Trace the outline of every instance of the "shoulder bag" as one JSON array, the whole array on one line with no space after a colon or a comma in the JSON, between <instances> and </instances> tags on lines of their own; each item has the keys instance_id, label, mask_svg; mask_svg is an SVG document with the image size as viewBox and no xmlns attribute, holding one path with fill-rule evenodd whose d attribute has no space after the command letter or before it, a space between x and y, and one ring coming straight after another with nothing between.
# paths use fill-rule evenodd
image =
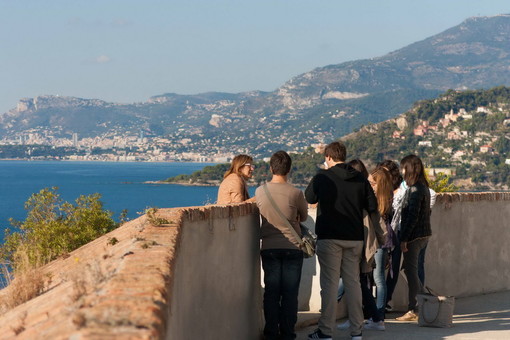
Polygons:
<instances>
[{"instance_id":1,"label":"shoulder bag","mask_svg":"<svg viewBox=\"0 0 510 340\"><path fill-rule=\"evenodd\" d=\"M419 326L430 327L451 327L453 317L455 302L455 298L452 296L441 296L432 291L429 287L426 287L429 293L419 294L417 296L419 308L419 317L418 322Z\"/></svg>"},{"instance_id":2,"label":"shoulder bag","mask_svg":"<svg viewBox=\"0 0 510 340\"><path fill-rule=\"evenodd\" d=\"M316 236L304 224L300 223L302 234L301 238L296 231L292 226L288 220L283 214L274 201L267 187L267 183L263 185L265 193L274 209L282 220L287 228L291 231L291 233L295 239L299 242L299 246L303 253L305 258L309 258L315 256Z\"/></svg>"}]
</instances>

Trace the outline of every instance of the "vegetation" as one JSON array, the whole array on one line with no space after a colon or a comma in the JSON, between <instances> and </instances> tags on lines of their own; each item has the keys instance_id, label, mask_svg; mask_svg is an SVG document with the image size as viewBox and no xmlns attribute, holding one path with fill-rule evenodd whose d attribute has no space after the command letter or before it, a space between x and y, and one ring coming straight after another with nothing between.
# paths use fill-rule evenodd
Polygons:
<instances>
[{"instance_id":1,"label":"vegetation","mask_svg":"<svg viewBox=\"0 0 510 340\"><path fill-rule=\"evenodd\" d=\"M356 132L342 138L347 147L349 158L360 158L369 166L386 159L398 160L411 153L420 156L428 168L440 169L435 172L444 172L432 182L442 191L449 191L458 189L452 182L464 179L471 186L460 189L510 189L510 165L506 163L510 148L510 87L499 86L488 90L455 91L451 89L435 99L418 101L412 109L399 117L377 124L366 125ZM310 148L299 154L292 154L293 166L290 177L291 182L297 185L306 185L324 159ZM190 175L182 175L167 179L168 182L193 184L219 185L230 164L222 164L205 168ZM261 161L257 162L252 182L259 184L270 178L268 163ZM421 125L432 127L423 135L415 135L415 128ZM453 112L457 117L445 126L440 122ZM490 150L481 150L483 145L488 145ZM330 123L337 124L337 120ZM395 132L400 135L395 137Z\"/></svg>"},{"instance_id":2,"label":"vegetation","mask_svg":"<svg viewBox=\"0 0 510 340\"><path fill-rule=\"evenodd\" d=\"M12 266L15 271L22 269L28 264L35 266L42 265L83 245L116 228L118 224L112 218L112 213L104 209L100 199L100 194L94 194L86 196L82 195L73 204L62 200L55 187L43 189L39 192L32 195L25 204L25 208L28 212L26 220L21 222L10 219L11 224L20 231L12 232L7 228L4 238L4 242L0 249L0 258L11 262ZM125 219L121 215L121 220Z\"/></svg>"},{"instance_id":3,"label":"vegetation","mask_svg":"<svg viewBox=\"0 0 510 340\"><path fill-rule=\"evenodd\" d=\"M312 148L308 148L305 152L301 153L291 154L292 161L293 161L289 179L292 184L299 185L306 185L317 171L319 165L324 161L322 155L317 153ZM190 175L180 175L166 179L165 181L171 183L187 184L218 185L223 179L223 174L229 169L230 165L229 163L212 166L207 166L200 170L195 172ZM271 179L269 163L264 161L254 162L255 167L251 182L257 185L259 185Z\"/></svg>"},{"instance_id":4,"label":"vegetation","mask_svg":"<svg viewBox=\"0 0 510 340\"><path fill-rule=\"evenodd\" d=\"M443 192L454 192L458 191L458 187L455 185L451 183L451 179L450 176L441 172L437 174L436 173L435 179L431 180L429 180L429 184L430 188L434 190L436 193Z\"/></svg>"}]
</instances>

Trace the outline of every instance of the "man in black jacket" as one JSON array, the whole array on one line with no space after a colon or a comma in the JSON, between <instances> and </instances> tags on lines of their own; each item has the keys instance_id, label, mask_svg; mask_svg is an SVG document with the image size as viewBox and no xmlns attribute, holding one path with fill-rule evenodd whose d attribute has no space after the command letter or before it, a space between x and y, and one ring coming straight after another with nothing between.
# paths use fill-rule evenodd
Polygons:
<instances>
[{"instance_id":1,"label":"man in black jacket","mask_svg":"<svg viewBox=\"0 0 510 340\"><path fill-rule=\"evenodd\" d=\"M341 142L333 142L325 147L325 158L328 170L320 170L312 179L305 191L305 198L310 204L318 203L316 225L316 233L318 238L316 251L320 266L321 304L321 315L317 330L309 335L308 339L332 339L333 329L336 317L336 299L339 277L341 276L345 285L345 295L351 327L351 335L353 340L361 339L363 319L361 289L359 280L360 266L364 237L363 210L367 211L373 223L379 224L379 216L377 210L377 201L373 191L368 181L361 173L344 163L346 158L346 148Z\"/></svg>"}]
</instances>

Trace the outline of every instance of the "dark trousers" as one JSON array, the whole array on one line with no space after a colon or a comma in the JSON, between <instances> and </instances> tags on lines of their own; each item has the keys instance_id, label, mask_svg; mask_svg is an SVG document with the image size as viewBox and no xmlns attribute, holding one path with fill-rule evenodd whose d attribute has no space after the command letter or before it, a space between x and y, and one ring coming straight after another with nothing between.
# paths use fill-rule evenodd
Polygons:
<instances>
[{"instance_id":1,"label":"dark trousers","mask_svg":"<svg viewBox=\"0 0 510 340\"><path fill-rule=\"evenodd\" d=\"M362 295L363 309L364 315L368 318L372 318L372 321L377 322L383 320L383 316L377 307L375 299L372 293L372 284L370 278L370 273L361 273L360 276L360 280Z\"/></svg>"},{"instance_id":2,"label":"dark trousers","mask_svg":"<svg viewBox=\"0 0 510 340\"><path fill-rule=\"evenodd\" d=\"M297 320L299 287L303 262L303 253L301 250L285 249L266 249L261 251L262 266L264 271L264 282L265 286L263 303L265 320L264 335L267 340L280 339L284 340L297 338L293 328Z\"/></svg>"},{"instance_id":3,"label":"dark trousers","mask_svg":"<svg viewBox=\"0 0 510 340\"><path fill-rule=\"evenodd\" d=\"M390 256L391 259L390 270L387 275L386 282L386 289L387 287L386 296L386 301L391 301L394 290L398 281L399 274L400 270L401 254L402 254L401 250L399 237L397 236L395 240L395 248L391 251Z\"/></svg>"},{"instance_id":4,"label":"dark trousers","mask_svg":"<svg viewBox=\"0 0 510 340\"><path fill-rule=\"evenodd\" d=\"M416 311L417 301L417 294L423 291L423 286L419 278L418 273L418 262L420 251L427 246L428 240L426 237L421 239L417 239L407 243L408 252L403 253L403 258L404 258L402 266L405 274L407 278L409 291L409 300L408 311Z\"/></svg>"},{"instance_id":5,"label":"dark trousers","mask_svg":"<svg viewBox=\"0 0 510 340\"><path fill-rule=\"evenodd\" d=\"M424 287L425 285L425 267L424 269L425 263L425 258L427 246L426 246L420 251L419 255L418 264L418 275L421 282Z\"/></svg>"}]
</instances>

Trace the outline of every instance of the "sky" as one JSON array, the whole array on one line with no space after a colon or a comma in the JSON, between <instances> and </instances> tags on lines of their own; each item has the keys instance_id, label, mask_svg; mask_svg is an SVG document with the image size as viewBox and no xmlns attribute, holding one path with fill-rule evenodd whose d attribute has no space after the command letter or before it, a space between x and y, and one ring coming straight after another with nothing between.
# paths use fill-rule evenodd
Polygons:
<instances>
[{"instance_id":1,"label":"sky","mask_svg":"<svg viewBox=\"0 0 510 340\"><path fill-rule=\"evenodd\" d=\"M193 94L212 91L235 93L254 90L273 91L295 76L319 67L353 60L377 57L439 33L473 16L489 16L510 13L510 0L277 0L82 0L0 0L0 114L16 107L18 99L43 95L75 96L124 103L144 102L152 96L166 93Z\"/></svg>"}]
</instances>

